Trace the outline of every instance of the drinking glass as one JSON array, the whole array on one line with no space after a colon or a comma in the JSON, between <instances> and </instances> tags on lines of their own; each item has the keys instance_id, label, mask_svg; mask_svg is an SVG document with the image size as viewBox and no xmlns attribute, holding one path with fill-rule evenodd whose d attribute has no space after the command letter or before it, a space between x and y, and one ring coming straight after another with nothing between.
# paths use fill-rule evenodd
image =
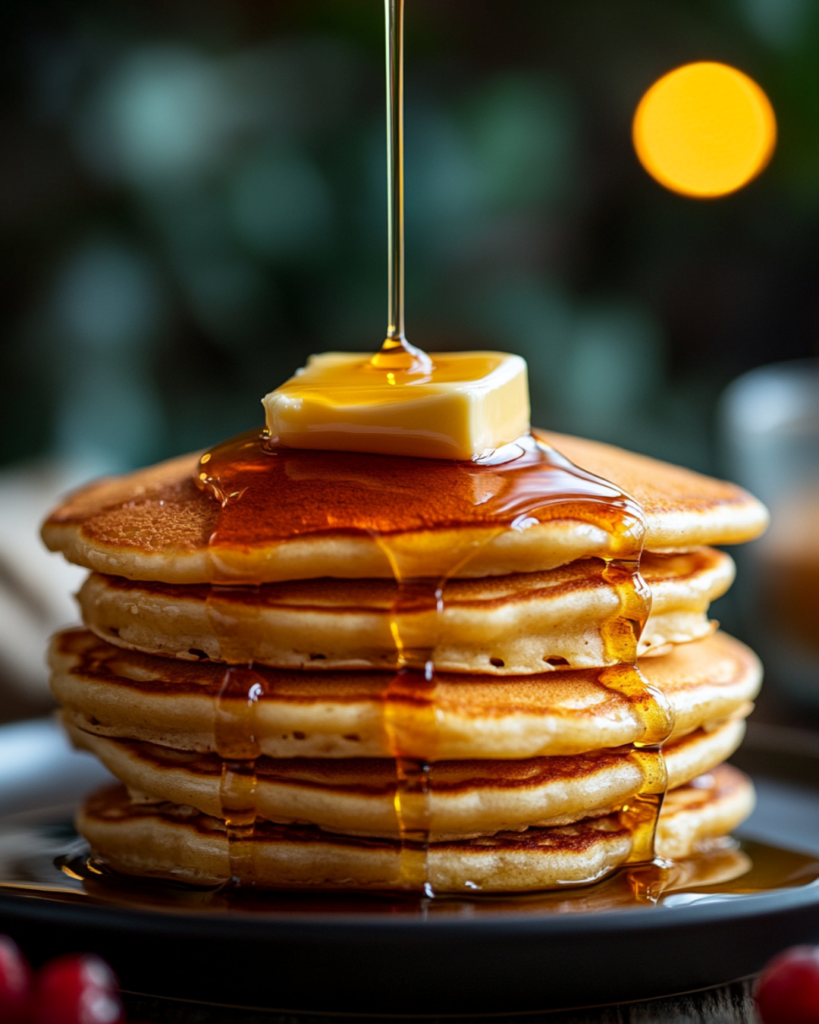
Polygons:
<instances>
[{"instance_id":1,"label":"drinking glass","mask_svg":"<svg viewBox=\"0 0 819 1024\"><path fill-rule=\"evenodd\" d=\"M765 502L771 512L771 524L766 534L740 556L742 573L738 590L750 639L766 663L770 682L798 701L819 709L819 360L802 360L764 366L747 373L729 385L722 402L722 428L728 474Z\"/></svg>"}]
</instances>

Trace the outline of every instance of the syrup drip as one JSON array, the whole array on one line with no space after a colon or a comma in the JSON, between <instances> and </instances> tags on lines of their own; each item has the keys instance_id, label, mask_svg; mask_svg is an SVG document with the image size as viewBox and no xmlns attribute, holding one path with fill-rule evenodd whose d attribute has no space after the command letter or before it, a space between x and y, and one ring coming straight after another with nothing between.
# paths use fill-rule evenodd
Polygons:
<instances>
[{"instance_id":1,"label":"syrup drip","mask_svg":"<svg viewBox=\"0 0 819 1024\"><path fill-rule=\"evenodd\" d=\"M618 664L603 670L599 681L608 688L626 696L644 728L642 738L634 743L630 758L642 771L643 785L630 804L624 806L621 812L633 832L633 845L628 864L648 864L654 861L654 836L668 781L662 745L674 728L673 710L664 694L647 682L635 664L637 644L646 621L651 599L650 591L639 573L639 565L621 560L611 560L606 566L604 577L620 598L620 613L603 626L604 649L609 658L616 659ZM635 890L653 899L658 880L654 872L633 873Z\"/></svg>"},{"instance_id":2,"label":"syrup drip","mask_svg":"<svg viewBox=\"0 0 819 1024\"><path fill-rule=\"evenodd\" d=\"M429 851L429 797L435 758L423 762L406 755L412 735L423 735L434 751L436 682L433 655L444 604L446 580L461 573L471 558L507 531L531 529L555 519L579 520L602 529L607 537L605 578L619 597L619 608L602 630L607 660L617 663L600 671L601 684L625 696L644 731L630 754L644 776L643 787L621 812L635 833L630 863L639 867L630 877L635 892L651 900L661 882L652 866L654 833L667 781L661 746L673 728L673 716L665 697L645 681L635 664L637 642L650 610L650 593L638 570L645 529L639 504L613 485L573 465L550 446L526 436L485 464L287 449L274 446L263 432L251 432L213 448L201 461L198 481L220 501L221 511L210 542L214 576L242 583L249 553L290 537L342 534L371 537L383 553L399 588L390 619L399 668L384 694L384 725L396 764L396 816L402 841L397 887L430 892ZM434 577L419 577L416 571L421 548L439 569ZM447 532L445 547L438 542L443 526L463 526L467 529ZM436 529L431 529L429 509L435 510ZM218 629L231 631L222 617Z\"/></svg>"},{"instance_id":3,"label":"syrup drip","mask_svg":"<svg viewBox=\"0 0 819 1024\"><path fill-rule=\"evenodd\" d=\"M401 842L396 886L434 896L434 889L429 867L431 792L436 747L435 678L434 653L441 631L445 581L463 567L476 550L474 541L455 542L450 549L448 574L440 580L408 577L406 567L412 560L412 548L400 537L373 533L373 538L387 557L398 586L397 596L391 609L390 626L396 650L398 670L382 696L385 729L396 767L395 811ZM405 752L412 737L423 737L431 752L429 761L407 757Z\"/></svg>"},{"instance_id":4,"label":"syrup drip","mask_svg":"<svg viewBox=\"0 0 819 1024\"><path fill-rule=\"evenodd\" d=\"M235 884L254 885L253 847L252 841L257 819L257 784L256 763L261 754L259 712L262 700L270 694L270 677L254 671L252 665L231 664L241 660L236 654L237 624L226 610L228 606L220 601L221 587L213 586L205 603L212 631L218 640L222 659L228 663L219 692L214 702L214 730L216 751L222 759L222 775L220 785L220 802L227 833L231 876Z\"/></svg>"}]
</instances>

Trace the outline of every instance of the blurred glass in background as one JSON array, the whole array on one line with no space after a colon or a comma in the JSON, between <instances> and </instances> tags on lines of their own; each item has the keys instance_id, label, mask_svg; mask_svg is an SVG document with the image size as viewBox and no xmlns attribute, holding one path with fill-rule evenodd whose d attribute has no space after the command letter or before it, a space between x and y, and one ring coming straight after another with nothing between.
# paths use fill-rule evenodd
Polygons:
<instances>
[{"instance_id":1,"label":"blurred glass in background","mask_svg":"<svg viewBox=\"0 0 819 1024\"><path fill-rule=\"evenodd\" d=\"M0 585L28 628L0 625L0 717L45 699L38 639L73 614L59 560L11 538L31 536L54 493L78 480L201 447L261 422L260 396L294 372L310 352L334 348L372 351L382 340L386 315L386 193L381 0L165 0L16 2L7 10L0 66L0 235L6 271L0 280L4 396L0 414ZM709 472L721 472L714 439L717 396L736 375L770 361L816 355L819 313L815 273L819 245L819 5L807 0L526 0L409 0L407 18L407 306L409 338L428 350L492 347L521 352L529 361L535 423L624 445ZM642 171L631 147L630 124L639 97L662 73L693 60L722 60L750 74L770 96L779 122L779 149L769 169L743 191L716 202L695 202L664 191Z\"/></svg>"},{"instance_id":2,"label":"blurred glass in background","mask_svg":"<svg viewBox=\"0 0 819 1024\"><path fill-rule=\"evenodd\" d=\"M774 681L799 702L819 708L819 361L800 360L760 368L743 375L728 388L723 401L723 420L728 459L739 479L765 501L773 515L769 531L744 553L747 585L739 591L745 598L745 615L752 628L757 651L774 667Z\"/></svg>"}]
</instances>

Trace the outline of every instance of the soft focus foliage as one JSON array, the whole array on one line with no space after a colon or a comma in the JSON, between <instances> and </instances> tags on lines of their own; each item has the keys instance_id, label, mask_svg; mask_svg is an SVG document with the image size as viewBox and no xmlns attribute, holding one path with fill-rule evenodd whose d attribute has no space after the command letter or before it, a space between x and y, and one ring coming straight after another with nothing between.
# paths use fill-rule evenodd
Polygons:
<instances>
[{"instance_id":1,"label":"soft focus foliage","mask_svg":"<svg viewBox=\"0 0 819 1024\"><path fill-rule=\"evenodd\" d=\"M710 439L714 399L728 379L754 364L815 352L819 308L814 278L819 216L819 6L807 0L522 0L408 0L407 97L408 334L428 349L498 347L521 352L530 362L536 423L605 439L706 469L713 468ZM317 349L378 347L387 318L382 8L378 0L206 0L47 3L15 3L3 33L0 208L6 271L1 282L5 399L0 408L0 458L7 463L40 453L59 453L82 473L125 467L207 444L262 420L258 400ZM643 173L631 149L630 123L638 98L660 73L701 58L728 62L748 72L771 96L780 126L779 151L763 177L735 196L706 204L666 193Z\"/></svg>"}]
</instances>

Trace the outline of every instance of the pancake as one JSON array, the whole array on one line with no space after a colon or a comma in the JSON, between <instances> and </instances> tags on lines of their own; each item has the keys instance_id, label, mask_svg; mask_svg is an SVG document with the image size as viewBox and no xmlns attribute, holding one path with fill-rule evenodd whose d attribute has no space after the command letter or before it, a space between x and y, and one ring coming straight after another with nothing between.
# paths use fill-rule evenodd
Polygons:
<instances>
[{"instance_id":1,"label":"pancake","mask_svg":"<svg viewBox=\"0 0 819 1024\"><path fill-rule=\"evenodd\" d=\"M395 745L408 757L430 760L516 759L549 755L570 755L637 742L644 734L639 715L627 698L601 684L599 670L565 670L533 676L488 676L450 673L436 673L434 687L407 693L390 690L392 673L258 669L249 678L260 697L253 704L252 730L261 753L273 757L391 757ZM235 691L217 700L231 671L210 662L184 662L121 649L99 640L89 630L69 630L55 635L50 652L52 692L76 725L98 735L152 742L178 750L217 751L215 714L240 715L248 700ZM645 679L666 695L677 717L671 741L705 725L743 713L760 688L761 666L751 650L725 634L717 633L702 640L675 647L669 655L639 660ZM388 703L396 743L390 744L385 726L385 707Z\"/></svg>"},{"instance_id":2,"label":"pancake","mask_svg":"<svg viewBox=\"0 0 819 1024\"><path fill-rule=\"evenodd\" d=\"M280 668L306 667L334 669L395 667L396 648L389 617L399 592L394 581L321 579L264 585L260 588L188 586L136 582L92 573L78 594L85 624L111 643L165 656L262 664ZM443 613L423 608L414 613L402 613L402 633L438 639L431 654L437 670L526 675L566 664L579 669L616 663L604 644L603 629L611 618L622 613L620 596L603 575L604 562L591 558L546 572L450 581L444 591ZM713 628L706 615L709 603L727 590L733 580L735 566L728 555L706 547L681 555L645 555L640 570L652 593L651 613L638 645L638 654L659 653L671 645L707 636ZM230 637L224 651L219 634Z\"/></svg>"},{"instance_id":3,"label":"pancake","mask_svg":"<svg viewBox=\"0 0 819 1024\"><path fill-rule=\"evenodd\" d=\"M281 478L276 500L264 506L264 525L222 543L216 533L222 508L211 493L196 485L197 455L187 456L116 478L97 481L71 494L42 527L45 544L71 561L102 573L158 582L190 584L231 581L275 582L331 576L343 578L392 578L391 560L376 535L387 530L392 548L402 552L405 576L440 578L445 575L475 577L547 570L582 558L615 556L624 539L602 509L597 523L584 518L580 503L541 523L530 519L502 532L486 522L482 506L505 486L502 472L496 467L430 460L315 452L281 453ZM584 468L607 479L641 503L646 522L645 548L652 551L681 551L708 544L739 543L759 535L768 521L765 507L737 486L595 442L538 432L537 436ZM473 553L462 565L453 564L453 551ZM252 506L252 499L238 491L232 500Z\"/></svg>"},{"instance_id":4,"label":"pancake","mask_svg":"<svg viewBox=\"0 0 819 1024\"><path fill-rule=\"evenodd\" d=\"M393 889L400 883L401 845L395 841L337 835L312 827L258 823L250 838L228 844L223 821L184 806L133 804L123 787L112 787L92 796L78 814L77 827L99 857L116 870L143 876L156 876L199 884L228 882L240 863L243 881L262 886ZM429 881L437 892L492 891L534 891L597 880L626 862L632 846L632 831L626 816L611 815L566 826L500 833L493 836L430 844L426 857ZM670 795L659 820L657 855L686 857L711 840L731 832L753 809L754 796L751 781L738 770L725 765Z\"/></svg>"},{"instance_id":5,"label":"pancake","mask_svg":"<svg viewBox=\"0 0 819 1024\"><path fill-rule=\"evenodd\" d=\"M562 825L621 806L641 789L644 773L627 748L568 757L546 757L523 760L469 761L442 761L432 764L429 775L429 828L431 839L484 835L536 825ZM275 759L263 757L256 762L255 812L258 818L281 824L306 824L353 835L399 837L400 830L396 813L396 765L392 759ZM211 817L223 817L221 792L224 762L216 755L177 751L147 743L103 738L67 722L67 731L75 746L93 753L141 801L190 805ZM669 789L678 787L715 768L738 748L744 733L744 720L729 721L711 730L699 730L664 749Z\"/></svg>"}]
</instances>

